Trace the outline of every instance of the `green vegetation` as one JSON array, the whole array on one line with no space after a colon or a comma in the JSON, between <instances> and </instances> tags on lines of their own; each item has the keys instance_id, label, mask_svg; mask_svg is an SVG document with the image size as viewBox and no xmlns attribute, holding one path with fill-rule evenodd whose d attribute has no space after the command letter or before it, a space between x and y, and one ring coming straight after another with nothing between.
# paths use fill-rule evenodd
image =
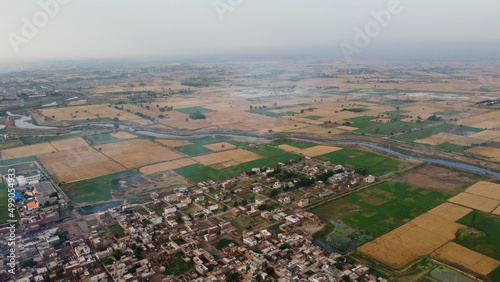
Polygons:
<instances>
[{"instance_id":1,"label":"green vegetation","mask_svg":"<svg viewBox=\"0 0 500 282\"><path fill-rule=\"evenodd\" d=\"M14 165L26 162L37 161L37 160L36 156L29 156L20 158L5 160L1 160L1 164L4 166Z\"/></svg>"},{"instance_id":2,"label":"green vegetation","mask_svg":"<svg viewBox=\"0 0 500 282\"><path fill-rule=\"evenodd\" d=\"M298 113L297 112L289 111L278 112L278 113L272 111L277 110L291 108L296 107L292 105L288 105L289 106L264 107L260 108L256 108L256 107L250 110L249 112L263 115L271 117L276 117L289 116L293 115Z\"/></svg>"},{"instance_id":3,"label":"green vegetation","mask_svg":"<svg viewBox=\"0 0 500 282\"><path fill-rule=\"evenodd\" d=\"M189 114L189 118L194 119L206 119L206 116L203 114L199 112L197 112Z\"/></svg>"},{"instance_id":4,"label":"green vegetation","mask_svg":"<svg viewBox=\"0 0 500 282\"><path fill-rule=\"evenodd\" d=\"M458 240L473 241L482 241L486 239L486 234L483 232L471 227L461 229L457 232L456 236Z\"/></svg>"},{"instance_id":5,"label":"green vegetation","mask_svg":"<svg viewBox=\"0 0 500 282\"><path fill-rule=\"evenodd\" d=\"M305 117L306 119L317 120L324 118L322 116L312 115L313 116L309 116Z\"/></svg>"},{"instance_id":6,"label":"green vegetation","mask_svg":"<svg viewBox=\"0 0 500 282\"><path fill-rule=\"evenodd\" d=\"M29 258L31 259L23 260L21 263L21 267L24 268L30 268L36 266L38 264L33 258Z\"/></svg>"},{"instance_id":7,"label":"green vegetation","mask_svg":"<svg viewBox=\"0 0 500 282\"><path fill-rule=\"evenodd\" d=\"M196 113L201 113L201 114L205 113L214 112L213 110L201 107L189 107L185 108L173 109L176 111L189 115Z\"/></svg>"},{"instance_id":8,"label":"green vegetation","mask_svg":"<svg viewBox=\"0 0 500 282\"><path fill-rule=\"evenodd\" d=\"M350 148L346 148L317 157L319 159L325 161L330 161L334 164L341 164L350 169L365 168L368 174L371 174L377 176L381 176L388 173L408 168L409 164L406 162L394 159L377 154L358 150Z\"/></svg>"},{"instance_id":9,"label":"green vegetation","mask_svg":"<svg viewBox=\"0 0 500 282\"><path fill-rule=\"evenodd\" d=\"M435 147L446 151L461 153L470 148L469 146L465 146L448 143L444 143L437 146Z\"/></svg>"},{"instance_id":10,"label":"green vegetation","mask_svg":"<svg viewBox=\"0 0 500 282\"><path fill-rule=\"evenodd\" d=\"M108 229L112 236L115 236L117 238L125 237L124 229L121 226L117 224L109 227L108 228Z\"/></svg>"},{"instance_id":11,"label":"green vegetation","mask_svg":"<svg viewBox=\"0 0 500 282\"><path fill-rule=\"evenodd\" d=\"M229 239L224 239L226 238L222 239L217 243L216 247L218 250L222 250L225 247L232 243L233 244L237 246L239 245L238 243L233 240Z\"/></svg>"},{"instance_id":12,"label":"green vegetation","mask_svg":"<svg viewBox=\"0 0 500 282\"><path fill-rule=\"evenodd\" d=\"M482 129L471 127L455 125L456 124L443 124L441 125L427 128L420 130L418 130L395 137L393 138L403 141L408 142L412 142L416 140L425 138L436 134L450 131L455 130L478 132L482 131ZM423 125L423 122L418 124Z\"/></svg>"},{"instance_id":13,"label":"green vegetation","mask_svg":"<svg viewBox=\"0 0 500 282\"><path fill-rule=\"evenodd\" d=\"M490 273L487 277L492 281L500 281L500 267L498 267Z\"/></svg>"},{"instance_id":14,"label":"green vegetation","mask_svg":"<svg viewBox=\"0 0 500 282\"><path fill-rule=\"evenodd\" d=\"M367 109L361 108L345 108L340 111L349 111L357 113L367 111Z\"/></svg>"},{"instance_id":15,"label":"green vegetation","mask_svg":"<svg viewBox=\"0 0 500 282\"><path fill-rule=\"evenodd\" d=\"M486 238L482 241L468 241L456 239L455 238L454 242L463 246L470 249L500 261L500 241L498 237L500 233L500 218L482 213L480 212L476 212L475 224L475 228L480 231L486 233ZM470 213L456 222L470 227L472 222L472 214L474 213Z\"/></svg>"},{"instance_id":16,"label":"green vegetation","mask_svg":"<svg viewBox=\"0 0 500 282\"><path fill-rule=\"evenodd\" d=\"M0 210L2 211L0 214L0 224L6 223L9 218L8 205L8 190L6 184L3 182L1 182L0 185Z\"/></svg>"},{"instance_id":17,"label":"green vegetation","mask_svg":"<svg viewBox=\"0 0 500 282\"><path fill-rule=\"evenodd\" d=\"M195 164L193 165L174 169L175 172L179 174L196 183L212 179L217 179L227 177L230 175L225 175L221 172L213 168L199 164Z\"/></svg>"},{"instance_id":18,"label":"green vegetation","mask_svg":"<svg viewBox=\"0 0 500 282\"><path fill-rule=\"evenodd\" d=\"M28 136L30 135L24 136L20 136L19 138L25 146L26 145L30 145L39 143L50 142L65 139L67 139L80 136L78 135L80 134L60 134L62 135L46 136Z\"/></svg>"},{"instance_id":19,"label":"green vegetation","mask_svg":"<svg viewBox=\"0 0 500 282\"><path fill-rule=\"evenodd\" d=\"M130 177L136 173L132 170L127 170L125 171L116 173L90 179L61 185L61 187L68 197L73 201L77 203L105 201L111 199L111 190L120 190L118 181Z\"/></svg>"},{"instance_id":20,"label":"green vegetation","mask_svg":"<svg viewBox=\"0 0 500 282\"><path fill-rule=\"evenodd\" d=\"M233 141L228 141L228 139L227 138L211 137L203 137L205 138L189 139L189 140L192 144L175 148L178 151L191 156L197 155L204 154L212 153L213 151L202 146L218 143L224 142L233 143Z\"/></svg>"},{"instance_id":21,"label":"green vegetation","mask_svg":"<svg viewBox=\"0 0 500 282\"><path fill-rule=\"evenodd\" d=\"M403 183L392 182L382 184L376 187L369 188L358 193L352 194L341 199L329 202L309 210L319 216L322 221L326 223L327 229L334 230L333 226L330 220L334 218L339 219L352 228L365 230L375 237L379 236L395 228L408 220L412 219L421 214L447 200L450 196L439 192L413 187ZM321 235L325 235L326 231L322 231Z\"/></svg>"},{"instance_id":22,"label":"green vegetation","mask_svg":"<svg viewBox=\"0 0 500 282\"><path fill-rule=\"evenodd\" d=\"M183 253L178 253L173 256L176 260L177 261L173 264L169 265L165 265L166 271L162 274L167 275L179 275L184 273L190 270L194 267L195 263L191 260L188 264L182 258Z\"/></svg>"},{"instance_id":23,"label":"green vegetation","mask_svg":"<svg viewBox=\"0 0 500 282\"><path fill-rule=\"evenodd\" d=\"M99 134L97 135L87 136L86 139L92 144L96 144L105 142L109 141L118 140L118 138L114 137L109 134Z\"/></svg>"}]
</instances>

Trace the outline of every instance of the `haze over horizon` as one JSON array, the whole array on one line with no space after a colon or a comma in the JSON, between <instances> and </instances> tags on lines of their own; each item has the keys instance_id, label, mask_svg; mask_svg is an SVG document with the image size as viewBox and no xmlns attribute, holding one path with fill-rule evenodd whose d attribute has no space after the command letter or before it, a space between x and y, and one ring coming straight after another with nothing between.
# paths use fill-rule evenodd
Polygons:
<instances>
[{"instance_id":1,"label":"haze over horizon","mask_svg":"<svg viewBox=\"0 0 500 282\"><path fill-rule=\"evenodd\" d=\"M340 46L342 42L359 49L351 58L434 59L438 58L451 59L476 58L481 59L498 58L500 46L500 34L495 30L500 24L500 18L495 14L500 8L500 2L491 0L482 1L480 6L467 1L399 1L398 11L361 48L355 44L356 28L363 30L371 22L375 21L374 14L387 9L391 0L360 1L337 1L315 0L311 1L283 0L265 1L261 0L155 1L144 2L124 0L93 1L77 1L65 0L66 5L55 0L24 1L6 0L0 13L2 39L0 41L0 62L22 62L27 61L138 58L161 58L252 55L297 55L345 58ZM34 31L24 27L37 20L41 21ZM42 7L49 7L49 11Z\"/></svg>"}]
</instances>

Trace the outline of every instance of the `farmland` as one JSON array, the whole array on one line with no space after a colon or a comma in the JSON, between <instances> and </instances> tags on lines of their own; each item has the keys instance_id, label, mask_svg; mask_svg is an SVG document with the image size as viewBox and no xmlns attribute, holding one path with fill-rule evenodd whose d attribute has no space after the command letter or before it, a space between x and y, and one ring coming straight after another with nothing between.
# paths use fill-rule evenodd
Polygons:
<instances>
[{"instance_id":1,"label":"farmland","mask_svg":"<svg viewBox=\"0 0 500 282\"><path fill-rule=\"evenodd\" d=\"M130 170L111 174L103 176L81 181L61 185L62 189L70 199L76 203L106 201L111 199L113 192L120 190L118 180L132 176L134 172Z\"/></svg>"},{"instance_id":2,"label":"farmland","mask_svg":"<svg viewBox=\"0 0 500 282\"><path fill-rule=\"evenodd\" d=\"M349 227L368 231L372 236L377 237L391 230L409 220L414 218L445 201L449 196L442 193L414 187L401 183L386 183L375 187L366 189L361 192L324 204L309 211L318 215L323 222L330 222L331 219L335 218L339 219Z\"/></svg>"},{"instance_id":3,"label":"farmland","mask_svg":"<svg viewBox=\"0 0 500 282\"><path fill-rule=\"evenodd\" d=\"M398 160L383 156L375 153L358 150L351 148L342 148L344 149L323 155L317 158L324 161L331 161L331 163L340 164L345 164L346 168L355 169L361 167L367 169L368 173L377 176L381 176L390 172L401 170L409 167L408 163L401 160Z\"/></svg>"}]
</instances>

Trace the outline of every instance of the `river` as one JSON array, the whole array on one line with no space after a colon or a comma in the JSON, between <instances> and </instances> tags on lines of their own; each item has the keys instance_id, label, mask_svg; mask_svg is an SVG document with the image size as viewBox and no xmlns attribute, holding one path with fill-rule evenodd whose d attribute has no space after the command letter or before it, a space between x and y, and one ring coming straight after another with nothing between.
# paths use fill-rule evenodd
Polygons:
<instances>
[{"instance_id":1,"label":"river","mask_svg":"<svg viewBox=\"0 0 500 282\"><path fill-rule=\"evenodd\" d=\"M327 145L354 145L358 144L382 151L395 156L418 160L426 162L439 164L452 167L466 170L483 174L487 173L500 179L500 173L479 167L467 164L444 160L428 158L423 158L404 154L388 148L373 144L364 142L343 142L323 141L301 138L290 137L278 138L270 138L254 136L233 134L202 134L186 135L188 136L154 132L150 131L141 131L135 131L135 133L148 136L162 138L182 139L201 138L211 136L219 136L237 138L241 138L253 141L273 140L288 139ZM62 127L37 126L30 122L32 116L26 116L18 115L7 112L9 116L21 117L15 121L15 126L20 128L37 129L54 129ZM90 126L114 127L114 124L100 123L89 123ZM119 125L119 128L131 131L135 130L131 127L123 125ZM72 128L83 127L88 125L77 125L69 127Z\"/></svg>"}]
</instances>

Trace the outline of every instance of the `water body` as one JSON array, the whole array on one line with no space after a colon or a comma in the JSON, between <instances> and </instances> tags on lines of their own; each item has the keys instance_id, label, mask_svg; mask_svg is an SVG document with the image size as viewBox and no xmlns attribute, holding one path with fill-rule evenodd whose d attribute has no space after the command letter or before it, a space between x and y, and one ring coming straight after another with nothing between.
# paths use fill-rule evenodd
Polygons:
<instances>
[{"instance_id":1,"label":"water body","mask_svg":"<svg viewBox=\"0 0 500 282\"><path fill-rule=\"evenodd\" d=\"M353 228L341 221L342 220L334 219L329 221L334 227L334 231L328 235L328 241L337 246L343 249L350 250L355 248L369 241L373 238L366 230Z\"/></svg>"},{"instance_id":2,"label":"water body","mask_svg":"<svg viewBox=\"0 0 500 282\"><path fill-rule=\"evenodd\" d=\"M39 126L34 124L30 122L28 122L32 120L32 117L30 116L26 116L14 114L7 112L8 117L9 116L16 117L20 117L20 118L15 120L14 122L15 126L19 128L32 129L55 129L58 127L43 126Z\"/></svg>"},{"instance_id":3,"label":"water body","mask_svg":"<svg viewBox=\"0 0 500 282\"><path fill-rule=\"evenodd\" d=\"M320 240L315 240L314 243L315 244L322 248L322 249L327 251L330 252L334 253L343 254L343 252L336 248Z\"/></svg>"},{"instance_id":4,"label":"water body","mask_svg":"<svg viewBox=\"0 0 500 282\"><path fill-rule=\"evenodd\" d=\"M430 272L430 276L435 279L442 282L450 281L459 282L473 282L476 280L471 279L468 277L460 273L448 268L441 266L439 266Z\"/></svg>"}]
</instances>

